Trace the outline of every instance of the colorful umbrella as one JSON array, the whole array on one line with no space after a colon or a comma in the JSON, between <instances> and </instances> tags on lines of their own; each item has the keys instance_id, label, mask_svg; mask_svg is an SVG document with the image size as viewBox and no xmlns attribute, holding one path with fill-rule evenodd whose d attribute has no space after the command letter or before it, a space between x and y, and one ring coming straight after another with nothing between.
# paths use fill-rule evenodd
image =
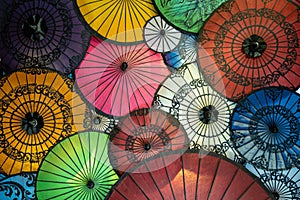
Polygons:
<instances>
[{"instance_id":1,"label":"colorful umbrella","mask_svg":"<svg viewBox=\"0 0 300 200\"><path fill-rule=\"evenodd\" d=\"M180 41L181 37L181 32L177 30L171 26L166 23L160 16L158 16L151 18L146 24L144 30L144 38L146 43L149 47L151 49L157 52L167 52L172 50L176 48Z\"/></svg>"},{"instance_id":2,"label":"colorful umbrella","mask_svg":"<svg viewBox=\"0 0 300 200\"><path fill-rule=\"evenodd\" d=\"M74 199L104 199L111 187L118 179L118 177L111 166L107 155L108 135L98 132L91 132L87 131L85 132L81 132L65 139L55 146L48 154L43 161L39 170L37 178L36 191L38 199L66 199L70 198Z\"/></svg>"},{"instance_id":3,"label":"colorful umbrella","mask_svg":"<svg viewBox=\"0 0 300 200\"><path fill-rule=\"evenodd\" d=\"M206 79L212 87L230 99L237 101L252 91L263 87L272 86L285 86L295 91L300 85L300 70L299 66L300 62L300 47L298 39L300 36L300 24L298 12L299 8L287 0L268 1L256 0L251 1L243 0L230 0L219 7L206 22L198 37L199 45L198 53L199 57L199 65L206 77Z\"/></svg>"},{"instance_id":4,"label":"colorful umbrella","mask_svg":"<svg viewBox=\"0 0 300 200\"><path fill-rule=\"evenodd\" d=\"M178 68L184 65L198 61L197 60L197 38L195 35L189 34L183 34L180 42L178 46L173 50L169 52L163 54L164 59L167 65L172 67L174 68Z\"/></svg>"},{"instance_id":5,"label":"colorful umbrella","mask_svg":"<svg viewBox=\"0 0 300 200\"><path fill-rule=\"evenodd\" d=\"M232 102L222 97L211 88L203 79L200 73L199 74L197 64L193 63L179 68L177 72L170 75L161 85L156 94L154 102L153 101L154 106L167 112L175 116L183 126L187 133L192 143L194 143L207 150L225 152L225 148L228 149L222 143L228 143L230 138L229 123L229 119L235 104Z\"/></svg>"},{"instance_id":6,"label":"colorful umbrella","mask_svg":"<svg viewBox=\"0 0 300 200\"><path fill-rule=\"evenodd\" d=\"M160 155L142 162L129 173L125 173L113 187L107 199L159 199L247 199L255 199L260 200L271 199L272 195L263 186L263 184L243 167L219 155L206 152L188 152L180 156L181 152L172 151L167 154ZM158 165L164 166L156 170L151 170ZM173 162L168 162L174 158L178 158ZM146 174L139 172L147 170Z\"/></svg>"},{"instance_id":7,"label":"colorful umbrella","mask_svg":"<svg viewBox=\"0 0 300 200\"><path fill-rule=\"evenodd\" d=\"M29 68L25 68L3 77L0 82L0 161L0 167L8 174L14 174L22 172L33 172L37 170L41 161L51 147L59 140L73 133L72 128L72 116L71 105L67 103L71 101L72 97L72 93L71 89L72 85L71 81L67 77L63 76L56 72L49 69Z\"/></svg>"},{"instance_id":8,"label":"colorful umbrella","mask_svg":"<svg viewBox=\"0 0 300 200\"><path fill-rule=\"evenodd\" d=\"M261 180L263 184L267 187L269 191L273 193L275 199L281 199L285 200L289 199L291 200L300 199L300 172L299 168L292 168L288 170L268 171L256 168L252 165L248 164L247 163L246 168Z\"/></svg>"},{"instance_id":9,"label":"colorful umbrella","mask_svg":"<svg viewBox=\"0 0 300 200\"><path fill-rule=\"evenodd\" d=\"M10 72L16 69L25 67L38 66L53 68L63 73L70 73L79 63L83 57L88 45L90 36L78 18L73 8L73 2L66 0L47 1L43 0L28 0L30 1L17 0L13 1L9 0L3 0L1 6L6 9L0 16L3 28L0 35L0 50L1 64L6 72Z\"/></svg>"},{"instance_id":10,"label":"colorful umbrella","mask_svg":"<svg viewBox=\"0 0 300 200\"><path fill-rule=\"evenodd\" d=\"M110 160L114 168L121 172L125 172L129 170L144 159L148 158L157 154L168 151L179 150L177 149L185 150L188 148L189 140L183 128L175 118L169 114L160 110L154 109L142 109L133 112L121 119L118 125L111 134L109 149Z\"/></svg>"},{"instance_id":11,"label":"colorful umbrella","mask_svg":"<svg viewBox=\"0 0 300 200\"><path fill-rule=\"evenodd\" d=\"M5 179L0 180L0 199L6 200L4 199L22 200L26 199L27 200L32 200L36 199L35 193L36 173L23 173L16 175L4 178Z\"/></svg>"},{"instance_id":12,"label":"colorful umbrella","mask_svg":"<svg viewBox=\"0 0 300 200\"><path fill-rule=\"evenodd\" d=\"M115 45L99 39L94 36L91 40L90 46L84 59L75 72L76 80L77 85L86 100L103 113L116 116L123 116L134 110L142 108L150 108L154 94L159 85L170 72L165 64L161 55L149 49L145 44L133 45L129 46Z\"/></svg>"},{"instance_id":13,"label":"colorful umbrella","mask_svg":"<svg viewBox=\"0 0 300 200\"><path fill-rule=\"evenodd\" d=\"M164 18L171 23L171 24L184 31L192 33L198 33L200 29L203 25L205 21L216 8L227 0L213 0L215 1L207 0L197 0L193 1L187 0L154 0L156 6Z\"/></svg>"},{"instance_id":14,"label":"colorful umbrella","mask_svg":"<svg viewBox=\"0 0 300 200\"><path fill-rule=\"evenodd\" d=\"M76 0L76 4L78 8L79 14L83 19L88 26L96 33L100 36L113 41L126 43L139 42L143 41L143 29L147 21L152 17L157 15L156 11L153 4L151 0L145 0L141 1L137 0L129 1L125 1L113 0L109 1L93 0L95 1L87 0Z\"/></svg>"},{"instance_id":15,"label":"colorful umbrella","mask_svg":"<svg viewBox=\"0 0 300 200\"><path fill-rule=\"evenodd\" d=\"M300 142L299 137L300 129L299 124L300 114L299 110L300 102L300 95L284 88L278 87L269 87L254 92L238 103L232 115L231 124L231 138L237 151L250 163L259 168L270 170L287 169L298 163L300 158Z\"/></svg>"}]
</instances>

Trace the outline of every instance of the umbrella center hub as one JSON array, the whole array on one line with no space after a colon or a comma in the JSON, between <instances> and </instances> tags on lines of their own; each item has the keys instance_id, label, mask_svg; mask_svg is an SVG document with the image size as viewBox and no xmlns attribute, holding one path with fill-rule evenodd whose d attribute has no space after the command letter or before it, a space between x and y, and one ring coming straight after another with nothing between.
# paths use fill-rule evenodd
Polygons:
<instances>
[{"instance_id":1,"label":"umbrella center hub","mask_svg":"<svg viewBox=\"0 0 300 200\"><path fill-rule=\"evenodd\" d=\"M272 133L278 133L279 131L278 127L274 124L273 124L269 126L269 131Z\"/></svg>"},{"instance_id":2,"label":"umbrella center hub","mask_svg":"<svg viewBox=\"0 0 300 200\"><path fill-rule=\"evenodd\" d=\"M159 32L161 36L165 36L166 35L166 31L162 29L163 30L159 30L161 31Z\"/></svg>"},{"instance_id":3,"label":"umbrella center hub","mask_svg":"<svg viewBox=\"0 0 300 200\"><path fill-rule=\"evenodd\" d=\"M33 15L28 18L23 24L22 26L23 32L26 37L31 39L33 41L40 41L44 39L48 29L45 19L44 19L37 14L38 15Z\"/></svg>"},{"instance_id":4,"label":"umbrella center hub","mask_svg":"<svg viewBox=\"0 0 300 200\"><path fill-rule=\"evenodd\" d=\"M87 184L86 185L89 189L93 189L95 185L95 184L92 180L88 180Z\"/></svg>"},{"instance_id":5,"label":"umbrella center hub","mask_svg":"<svg viewBox=\"0 0 300 200\"><path fill-rule=\"evenodd\" d=\"M249 37L250 38L245 39L242 45L242 49L243 51L248 57L253 58L260 57L267 47L267 45L264 41L263 38L255 34L254 34Z\"/></svg>"},{"instance_id":6,"label":"umbrella center hub","mask_svg":"<svg viewBox=\"0 0 300 200\"><path fill-rule=\"evenodd\" d=\"M128 63L127 62L123 62L120 67L122 71L125 71L128 67Z\"/></svg>"},{"instance_id":7,"label":"umbrella center hub","mask_svg":"<svg viewBox=\"0 0 300 200\"><path fill-rule=\"evenodd\" d=\"M42 127L43 129L44 123L44 121L42 116L41 116L36 112L30 112L24 115L26 116L21 120L21 125L23 130L27 132L27 133L31 135L31 134L35 134L39 132Z\"/></svg>"},{"instance_id":8,"label":"umbrella center hub","mask_svg":"<svg viewBox=\"0 0 300 200\"><path fill-rule=\"evenodd\" d=\"M206 106L199 110L199 117L200 121L201 121L206 124L209 124L217 121L218 119L219 112L217 110L214 106L210 105Z\"/></svg>"},{"instance_id":9,"label":"umbrella center hub","mask_svg":"<svg viewBox=\"0 0 300 200\"><path fill-rule=\"evenodd\" d=\"M94 124L95 124L99 125L101 122L101 118L99 117L95 117L94 120Z\"/></svg>"},{"instance_id":10,"label":"umbrella center hub","mask_svg":"<svg viewBox=\"0 0 300 200\"><path fill-rule=\"evenodd\" d=\"M147 151L149 151L151 148L151 144L147 143L144 145L144 150Z\"/></svg>"},{"instance_id":11,"label":"umbrella center hub","mask_svg":"<svg viewBox=\"0 0 300 200\"><path fill-rule=\"evenodd\" d=\"M280 197L280 196L278 192L277 191L273 191L272 193L276 200L281 198Z\"/></svg>"}]
</instances>

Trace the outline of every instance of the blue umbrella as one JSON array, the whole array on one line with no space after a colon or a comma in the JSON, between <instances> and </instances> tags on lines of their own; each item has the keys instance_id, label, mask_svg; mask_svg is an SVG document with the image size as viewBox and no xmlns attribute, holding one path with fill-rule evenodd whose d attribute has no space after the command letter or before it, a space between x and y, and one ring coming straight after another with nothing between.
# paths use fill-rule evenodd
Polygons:
<instances>
[{"instance_id":1,"label":"blue umbrella","mask_svg":"<svg viewBox=\"0 0 300 200\"><path fill-rule=\"evenodd\" d=\"M299 164L300 154L300 144L299 135L300 129L299 125L300 113L300 97L297 93L281 87L269 87L254 92L239 102L234 110L231 121L231 138L237 151L250 163L257 167L269 170L288 169Z\"/></svg>"}]
</instances>

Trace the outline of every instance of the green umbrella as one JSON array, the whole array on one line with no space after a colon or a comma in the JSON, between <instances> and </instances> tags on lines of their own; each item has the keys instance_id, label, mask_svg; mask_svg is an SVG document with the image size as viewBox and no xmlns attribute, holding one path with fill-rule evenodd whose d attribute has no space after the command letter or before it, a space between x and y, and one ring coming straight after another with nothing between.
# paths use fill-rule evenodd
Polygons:
<instances>
[{"instance_id":1,"label":"green umbrella","mask_svg":"<svg viewBox=\"0 0 300 200\"><path fill-rule=\"evenodd\" d=\"M107 152L107 147L109 136L98 132L82 132L67 138L55 146L47 155L42 163L38 173L36 188L36 191L38 199L86 199L104 199L111 187L118 179L118 177L109 163Z\"/></svg>"}]
</instances>

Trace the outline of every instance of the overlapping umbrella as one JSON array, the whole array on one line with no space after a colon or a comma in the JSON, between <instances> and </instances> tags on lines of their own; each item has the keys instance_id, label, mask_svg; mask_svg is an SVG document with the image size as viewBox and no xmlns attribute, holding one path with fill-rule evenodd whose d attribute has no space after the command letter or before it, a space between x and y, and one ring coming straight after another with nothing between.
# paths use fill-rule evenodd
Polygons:
<instances>
[{"instance_id":1,"label":"overlapping umbrella","mask_svg":"<svg viewBox=\"0 0 300 200\"><path fill-rule=\"evenodd\" d=\"M17 69L25 67L40 66L52 68L64 73L69 73L76 68L83 57L88 45L90 34L85 29L76 15L72 1L64 0L51 1L41 0L33 0L27 1L17 0L13 1L7 0L3 0L1 6L3 9L0 16L1 20L0 49L1 65L6 72L11 72Z\"/></svg>"}]
</instances>

